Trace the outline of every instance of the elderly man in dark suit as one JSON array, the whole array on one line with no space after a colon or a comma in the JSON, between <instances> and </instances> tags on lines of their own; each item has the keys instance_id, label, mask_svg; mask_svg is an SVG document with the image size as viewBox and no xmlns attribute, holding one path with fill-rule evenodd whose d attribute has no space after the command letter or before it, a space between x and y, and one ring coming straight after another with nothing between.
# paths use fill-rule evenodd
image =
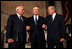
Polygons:
<instances>
[{"instance_id":1,"label":"elderly man in dark suit","mask_svg":"<svg viewBox=\"0 0 72 49\"><path fill-rule=\"evenodd\" d=\"M10 15L8 19L7 26L7 34L6 34L8 45L9 43L9 48L25 48L26 38L26 22L27 24L26 19L23 15L24 13L24 7L23 6L19 6L16 8L16 12L18 13Z\"/></svg>"},{"instance_id":2,"label":"elderly man in dark suit","mask_svg":"<svg viewBox=\"0 0 72 49\"><path fill-rule=\"evenodd\" d=\"M57 48L62 48L62 43L65 39L65 24L64 19L62 15L56 13L55 10L55 6L52 5L48 7L48 12L49 16L46 17L46 21L47 29L48 33L47 34L48 48L54 48L55 45L56 47Z\"/></svg>"},{"instance_id":3,"label":"elderly man in dark suit","mask_svg":"<svg viewBox=\"0 0 72 49\"><path fill-rule=\"evenodd\" d=\"M29 24L29 27L26 28L29 28L30 26L30 38L31 44L31 48L45 48L45 38L43 29L46 28L43 26L45 26L44 22L44 18L43 17L39 15L39 8L38 7L34 7L33 10L33 14L29 19L28 17L29 22L28 20Z\"/></svg>"}]
</instances>

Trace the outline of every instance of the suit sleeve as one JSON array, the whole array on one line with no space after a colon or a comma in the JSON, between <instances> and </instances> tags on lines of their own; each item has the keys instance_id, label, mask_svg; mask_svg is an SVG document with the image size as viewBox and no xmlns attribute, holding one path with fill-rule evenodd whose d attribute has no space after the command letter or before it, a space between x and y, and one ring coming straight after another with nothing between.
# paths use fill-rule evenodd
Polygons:
<instances>
[{"instance_id":1,"label":"suit sleeve","mask_svg":"<svg viewBox=\"0 0 72 49\"><path fill-rule=\"evenodd\" d=\"M27 22L26 25L29 26L30 26L30 18L27 18Z\"/></svg>"},{"instance_id":2,"label":"suit sleeve","mask_svg":"<svg viewBox=\"0 0 72 49\"><path fill-rule=\"evenodd\" d=\"M7 28L6 39L7 42L7 39L11 38L12 32L11 33L13 21L12 20L12 16L9 16L7 23Z\"/></svg>"},{"instance_id":3,"label":"suit sleeve","mask_svg":"<svg viewBox=\"0 0 72 49\"><path fill-rule=\"evenodd\" d=\"M65 17L61 16L60 23L60 32L61 38L65 38L65 23L64 18Z\"/></svg>"},{"instance_id":4,"label":"suit sleeve","mask_svg":"<svg viewBox=\"0 0 72 49\"><path fill-rule=\"evenodd\" d=\"M45 20L44 18L44 22L47 26L49 23L49 19L48 21L49 17L50 16L46 16Z\"/></svg>"},{"instance_id":5,"label":"suit sleeve","mask_svg":"<svg viewBox=\"0 0 72 49\"><path fill-rule=\"evenodd\" d=\"M26 27L28 24L27 18L24 18L24 29L26 32Z\"/></svg>"},{"instance_id":6,"label":"suit sleeve","mask_svg":"<svg viewBox=\"0 0 72 49\"><path fill-rule=\"evenodd\" d=\"M45 18L43 18L43 23L46 24Z\"/></svg>"}]
</instances>

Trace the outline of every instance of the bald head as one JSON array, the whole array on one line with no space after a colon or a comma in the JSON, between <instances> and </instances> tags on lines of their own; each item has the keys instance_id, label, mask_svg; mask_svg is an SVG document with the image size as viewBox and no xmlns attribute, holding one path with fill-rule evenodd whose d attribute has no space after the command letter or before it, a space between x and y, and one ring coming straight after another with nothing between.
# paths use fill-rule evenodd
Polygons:
<instances>
[{"instance_id":1,"label":"bald head","mask_svg":"<svg viewBox=\"0 0 72 49\"><path fill-rule=\"evenodd\" d=\"M24 13L24 6L21 5L21 6L16 7L16 12L21 15L25 14Z\"/></svg>"},{"instance_id":2,"label":"bald head","mask_svg":"<svg viewBox=\"0 0 72 49\"><path fill-rule=\"evenodd\" d=\"M39 13L39 7L34 7L33 9L33 13L34 15L38 15Z\"/></svg>"}]
</instances>

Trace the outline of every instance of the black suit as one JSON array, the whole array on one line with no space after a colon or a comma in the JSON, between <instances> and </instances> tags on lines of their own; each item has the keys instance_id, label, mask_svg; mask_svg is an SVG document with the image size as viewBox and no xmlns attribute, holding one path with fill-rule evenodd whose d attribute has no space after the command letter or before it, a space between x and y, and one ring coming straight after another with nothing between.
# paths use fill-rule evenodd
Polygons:
<instances>
[{"instance_id":1,"label":"black suit","mask_svg":"<svg viewBox=\"0 0 72 49\"><path fill-rule=\"evenodd\" d=\"M31 28L30 32L30 36L31 46L33 48L44 48L45 46L45 41L44 32L42 28L42 26L44 22L44 18L40 16L39 17L38 22L37 20L37 24L36 26L34 20L33 16L28 19L29 20L29 24Z\"/></svg>"},{"instance_id":2,"label":"black suit","mask_svg":"<svg viewBox=\"0 0 72 49\"><path fill-rule=\"evenodd\" d=\"M26 26L26 18L23 16L22 15L23 21L18 18L17 14L12 14L14 15L10 15L7 23L7 34L6 35L7 39L11 38L15 41L13 43L9 44L10 49L11 48L15 48L20 47L18 48L23 48L25 43L26 43L26 28L25 30Z\"/></svg>"},{"instance_id":3,"label":"black suit","mask_svg":"<svg viewBox=\"0 0 72 49\"><path fill-rule=\"evenodd\" d=\"M47 36L48 34L47 38L48 42L48 48L50 48L54 47L55 44L57 48L61 47L60 43L61 45L60 40L60 38L65 38L65 24L63 16L62 16L58 14L57 13L53 22L51 22L51 16L50 15L46 17L46 23L48 32Z\"/></svg>"}]
</instances>

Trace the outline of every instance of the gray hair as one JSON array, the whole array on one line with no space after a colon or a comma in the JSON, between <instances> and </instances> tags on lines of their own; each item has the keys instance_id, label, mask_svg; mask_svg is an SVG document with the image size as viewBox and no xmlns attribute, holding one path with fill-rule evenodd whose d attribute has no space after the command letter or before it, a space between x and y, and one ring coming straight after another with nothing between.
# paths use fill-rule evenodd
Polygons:
<instances>
[{"instance_id":1,"label":"gray hair","mask_svg":"<svg viewBox=\"0 0 72 49\"><path fill-rule=\"evenodd\" d=\"M20 7L19 5L17 8L16 6L16 11L21 8Z\"/></svg>"},{"instance_id":2,"label":"gray hair","mask_svg":"<svg viewBox=\"0 0 72 49\"><path fill-rule=\"evenodd\" d=\"M34 7L33 10L36 8L39 10L39 7Z\"/></svg>"}]
</instances>

